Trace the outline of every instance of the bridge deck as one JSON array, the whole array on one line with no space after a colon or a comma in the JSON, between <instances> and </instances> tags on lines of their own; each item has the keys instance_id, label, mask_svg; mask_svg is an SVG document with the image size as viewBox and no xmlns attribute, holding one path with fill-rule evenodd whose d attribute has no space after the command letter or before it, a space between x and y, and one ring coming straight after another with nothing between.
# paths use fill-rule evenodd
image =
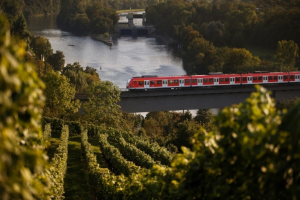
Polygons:
<instances>
[{"instance_id":1,"label":"bridge deck","mask_svg":"<svg viewBox=\"0 0 300 200\"><path fill-rule=\"evenodd\" d=\"M199 89L179 89L138 91L133 92L131 91L121 91L121 100L119 103L123 112L143 112L160 111L183 110L202 109L217 108L221 108L242 102L249 97L252 92L256 91L253 85L242 85L244 86L211 87L207 87ZM272 97L277 101L292 99L300 96L300 83L295 83L291 84L277 84L265 85L263 86L272 92ZM87 97L84 95L77 95L76 98L82 101L87 101Z\"/></svg>"}]
</instances>

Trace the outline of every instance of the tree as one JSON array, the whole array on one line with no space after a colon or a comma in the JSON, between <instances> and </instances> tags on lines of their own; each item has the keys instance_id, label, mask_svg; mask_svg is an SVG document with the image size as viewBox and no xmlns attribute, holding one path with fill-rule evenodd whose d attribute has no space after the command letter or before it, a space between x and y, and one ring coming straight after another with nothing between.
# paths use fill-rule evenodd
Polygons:
<instances>
[{"instance_id":1,"label":"tree","mask_svg":"<svg viewBox=\"0 0 300 200\"><path fill-rule=\"evenodd\" d=\"M258 68L260 63L260 62L259 58L252 55L248 50L241 48L232 48L230 52L228 57L226 59L226 63L223 68L223 72L226 73L242 73L253 72L257 66Z\"/></svg>"},{"instance_id":2,"label":"tree","mask_svg":"<svg viewBox=\"0 0 300 200\"><path fill-rule=\"evenodd\" d=\"M44 116L60 118L65 119L69 119L76 118L76 116L80 107L80 103L79 100L73 100L75 95L75 87L70 84L68 78L63 75L61 75L57 72L52 71L48 72L43 78L44 83L45 81L46 87L44 93L46 97L46 101L44 109Z\"/></svg>"},{"instance_id":3,"label":"tree","mask_svg":"<svg viewBox=\"0 0 300 200\"><path fill-rule=\"evenodd\" d=\"M107 81L104 81L99 83L95 83L89 86L87 90L88 102L84 103L83 104L84 113L82 117L82 120L88 123L93 123L99 125L103 125L107 127L111 127L118 128L122 125L122 113L119 105L117 104L120 100L120 91L118 87L111 82Z\"/></svg>"},{"instance_id":4,"label":"tree","mask_svg":"<svg viewBox=\"0 0 300 200\"><path fill-rule=\"evenodd\" d=\"M285 40L281 40L283 41L278 41L277 49L276 51L275 60L278 66L278 70L283 71L293 71L298 70L295 68L296 60L299 56L299 49L298 45L291 40L287 41Z\"/></svg>"},{"instance_id":5,"label":"tree","mask_svg":"<svg viewBox=\"0 0 300 200\"><path fill-rule=\"evenodd\" d=\"M212 114L210 110L208 109L199 109L197 112L195 118L194 116L194 120L198 122L203 125L205 125L211 122L212 118Z\"/></svg>"},{"instance_id":6,"label":"tree","mask_svg":"<svg viewBox=\"0 0 300 200\"><path fill-rule=\"evenodd\" d=\"M47 60L49 56L51 56L53 53L53 49L52 51L51 45L48 39L44 37L40 36L33 36L32 40L30 45L32 49L35 54L36 58L42 60Z\"/></svg>"},{"instance_id":7,"label":"tree","mask_svg":"<svg viewBox=\"0 0 300 200\"><path fill-rule=\"evenodd\" d=\"M68 78L69 78L70 82L76 89L76 93L85 93L87 90L88 85L97 84L95 83L100 83L100 79L98 73L97 75L96 69L87 66L85 70L84 71L82 66L77 62L76 62L72 64L67 64L67 66L63 68L62 73L64 75Z\"/></svg>"},{"instance_id":8,"label":"tree","mask_svg":"<svg viewBox=\"0 0 300 200\"><path fill-rule=\"evenodd\" d=\"M207 38L216 46L223 46L225 42L224 43L225 28L223 24L219 21L215 22L214 20L207 25L206 32Z\"/></svg>"},{"instance_id":9,"label":"tree","mask_svg":"<svg viewBox=\"0 0 300 200\"><path fill-rule=\"evenodd\" d=\"M59 72L63 70L65 63L65 59L64 59L65 57L63 52L61 51L56 51L56 53L49 56L47 60L48 63L52 65L52 66L55 71L59 71Z\"/></svg>"},{"instance_id":10,"label":"tree","mask_svg":"<svg viewBox=\"0 0 300 200\"><path fill-rule=\"evenodd\" d=\"M42 92L44 85L38 77L31 64L24 62L24 56L26 52L25 43L16 39L10 37L8 21L0 14L0 95L0 187L0 199L26 199L30 200L37 199L50 199L50 189L51 185L49 177L45 174L49 166L46 155L43 149L42 142L41 113L45 98Z\"/></svg>"}]
</instances>

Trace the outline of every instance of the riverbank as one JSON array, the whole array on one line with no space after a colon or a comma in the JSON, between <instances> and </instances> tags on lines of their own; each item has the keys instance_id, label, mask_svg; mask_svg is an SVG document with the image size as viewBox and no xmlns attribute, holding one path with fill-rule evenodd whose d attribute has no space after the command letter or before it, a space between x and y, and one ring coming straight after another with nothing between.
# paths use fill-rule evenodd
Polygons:
<instances>
[{"instance_id":1,"label":"riverbank","mask_svg":"<svg viewBox=\"0 0 300 200\"><path fill-rule=\"evenodd\" d=\"M159 41L165 45L173 47L178 47L179 45L178 41L165 34L157 34L154 32L155 33L150 33L152 34L148 36L153 37L154 37L158 39Z\"/></svg>"},{"instance_id":2,"label":"riverbank","mask_svg":"<svg viewBox=\"0 0 300 200\"><path fill-rule=\"evenodd\" d=\"M113 41L109 39L110 38L103 35L105 34L98 34L96 35L91 35L90 37L95 40L99 41L107 45L108 46L113 46Z\"/></svg>"}]
</instances>

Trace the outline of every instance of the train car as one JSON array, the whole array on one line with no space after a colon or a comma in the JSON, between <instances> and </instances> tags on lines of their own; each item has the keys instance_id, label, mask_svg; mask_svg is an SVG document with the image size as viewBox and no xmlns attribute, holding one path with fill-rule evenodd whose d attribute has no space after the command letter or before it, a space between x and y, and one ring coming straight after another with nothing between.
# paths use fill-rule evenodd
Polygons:
<instances>
[{"instance_id":1,"label":"train car","mask_svg":"<svg viewBox=\"0 0 300 200\"><path fill-rule=\"evenodd\" d=\"M193 87L193 88L198 87L215 86L238 85L261 84L291 83L296 82L300 82L300 72L254 72L256 73L238 74L230 74L214 73L207 75L198 75L166 76L163 77L148 75L138 77L134 77L128 80L127 85L127 89L132 90L164 89L170 88L175 89Z\"/></svg>"},{"instance_id":2,"label":"train car","mask_svg":"<svg viewBox=\"0 0 300 200\"><path fill-rule=\"evenodd\" d=\"M218 74L200 75L195 75L191 76L192 82L191 86L194 87L208 86L219 85L237 85L241 84L241 75L239 74L226 74L216 73Z\"/></svg>"},{"instance_id":3,"label":"train car","mask_svg":"<svg viewBox=\"0 0 300 200\"><path fill-rule=\"evenodd\" d=\"M266 72L262 73L258 73L242 74L242 84L265 84L280 83L297 82L295 77L298 77L298 82L299 80L299 72Z\"/></svg>"},{"instance_id":4,"label":"train car","mask_svg":"<svg viewBox=\"0 0 300 200\"><path fill-rule=\"evenodd\" d=\"M155 89L174 88L179 88L190 87L190 85L191 77L187 75L179 76L174 76L164 77L156 76L148 75L150 76L144 75L146 76L134 77L132 78L127 81L127 85L126 88L130 90L140 90Z\"/></svg>"}]
</instances>

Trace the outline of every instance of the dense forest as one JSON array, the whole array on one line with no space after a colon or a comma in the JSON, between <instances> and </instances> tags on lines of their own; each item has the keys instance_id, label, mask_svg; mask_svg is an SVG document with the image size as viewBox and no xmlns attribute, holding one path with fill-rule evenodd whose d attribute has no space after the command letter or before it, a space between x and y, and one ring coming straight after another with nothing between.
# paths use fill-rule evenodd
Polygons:
<instances>
[{"instance_id":1,"label":"dense forest","mask_svg":"<svg viewBox=\"0 0 300 200\"><path fill-rule=\"evenodd\" d=\"M155 25L158 34L170 36L177 40L181 47L181 53L183 60L185 70L190 74L200 74L219 71L226 73L243 73L257 71L291 71L296 70L300 67L298 49L300 42L299 38L300 32L300 1L292 1L288 2L284 1L229 1L223 0L210 3L204 1L196 2L170 1L150 6L146 8L147 23ZM253 46L276 49L277 51L275 56L271 55L264 57L255 57L249 51L244 48L249 46Z\"/></svg>"},{"instance_id":2,"label":"dense forest","mask_svg":"<svg viewBox=\"0 0 300 200\"><path fill-rule=\"evenodd\" d=\"M209 110L198 110L196 117L187 112L153 112L143 116L122 112L117 103L120 99L120 89L108 81L102 81L95 69L88 66L82 67L79 63L65 64L64 53L60 51L53 52L48 39L40 36L32 36L27 30L24 16L27 4L18 1L0 0L0 176L0 199L179 199L299 199L300 176L299 165L299 114L300 104L294 100L276 104L264 88L257 86L257 90L245 102L223 109L214 117ZM218 69L222 71L241 72L266 63L271 68L290 70L296 69L299 55L298 41L293 36L298 24L293 21L293 30L287 38L278 33L276 56L270 62L253 56L246 50L237 45L251 43L251 34L266 23L263 19L274 20L274 27L279 26L278 19L286 19L287 13L297 13L299 6L298 1L275 1L252 2L232 1L194 2L170 1L152 5L146 9L148 22L156 25L159 34L165 34L178 40L181 45L184 62L189 66L192 73ZM106 2L93 7L77 5L77 9L83 8L82 13L73 12L74 4L70 5L66 3L58 6L71 14L64 17L75 16L93 16L105 21L116 12L106 12ZM258 6L271 12L260 13L265 17L246 23L249 17L241 18L247 13L258 14ZM89 98L87 102L82 103L74 99L75 93L86 93ZM227 37L213 36L214 27L219 27ZM241 43L235 43L233 33L244 37ZM237 23L232 28L227 19ZM107 18L102 19L98 13L105 14ZM209 9L216 9L219 4L219 11L213 12Z\"/></svg>"}]
</instances>

